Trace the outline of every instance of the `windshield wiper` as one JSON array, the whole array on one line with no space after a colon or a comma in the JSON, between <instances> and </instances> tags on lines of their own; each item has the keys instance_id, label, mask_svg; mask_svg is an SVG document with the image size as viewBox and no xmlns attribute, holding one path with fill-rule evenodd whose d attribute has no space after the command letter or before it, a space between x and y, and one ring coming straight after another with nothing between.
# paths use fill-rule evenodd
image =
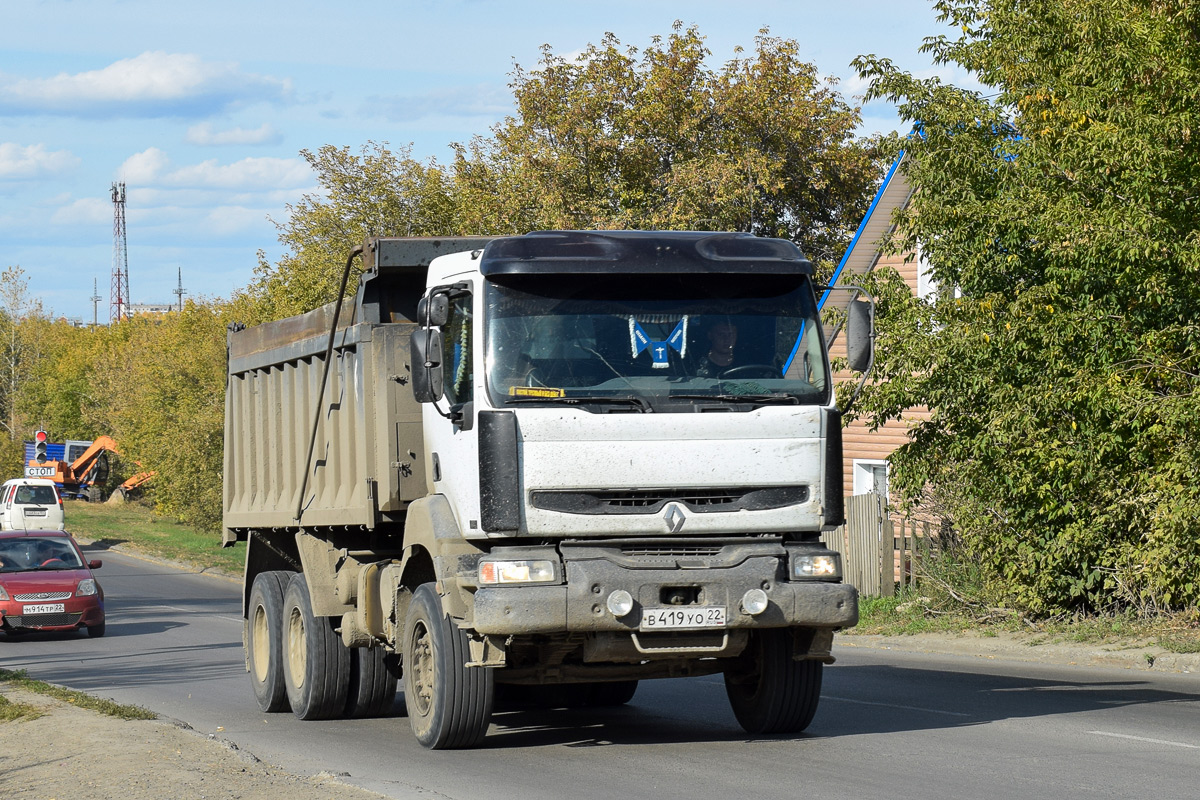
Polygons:
<instances>
[{"instance_id":1,"label":"windshield wiper","mask_svg":"<svg viewBox=\"0 0 1200 800\"><path fill-rule=\"evenodd\" d=\"M505 404L536 403L577 405L596 404L629 405L635 407L641 412L649 412L652 408L645 398L634 395L628 396L571 396L549 397L512 397L505 400Z\"/></svg>"},{"instance_id":2,"label":"windshield wiper","mask_svg":"<svg viewBox=\"0 0 1200 800\"><path fill-rule=\"evenodd\" d=\"M706 400L724 403L795 404L801 404L800 398L790 394L780 393L735 394L725 393L671 393L667 399Z\"/></svg>"}]
</instances>

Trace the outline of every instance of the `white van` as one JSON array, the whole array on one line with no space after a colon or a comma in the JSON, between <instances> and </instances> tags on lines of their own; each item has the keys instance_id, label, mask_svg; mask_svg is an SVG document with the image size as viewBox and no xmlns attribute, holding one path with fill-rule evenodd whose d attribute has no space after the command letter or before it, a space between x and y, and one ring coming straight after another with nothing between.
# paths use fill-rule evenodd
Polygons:
<instances>
[{"instance_id":1,"label":"white van","mask_svg":"<svg viewBox=\"0 0 1200 800\"><path fill-rule=\"evenodd\" d=\"M62 499L53 481L33 478L20 478L5 482L0 489L0 530L64 530L64 515Z\"/></svg>"}]
</instances>

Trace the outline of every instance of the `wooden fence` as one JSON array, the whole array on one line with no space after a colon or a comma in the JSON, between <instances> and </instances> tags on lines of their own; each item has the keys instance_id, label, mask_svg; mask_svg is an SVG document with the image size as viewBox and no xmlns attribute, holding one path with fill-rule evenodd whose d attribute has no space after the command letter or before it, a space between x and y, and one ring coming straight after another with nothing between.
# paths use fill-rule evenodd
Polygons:
<instances>
[{"instance_id":1,"label":"wooden fence","mask_svg":"<svg viewBox=\"0 0 1200 800\"><path fill-rule=\"evenodd\" d=\"M844 581L857 587L862 596L891 596L919 582L922 561L928 560L935 550L936 536L930 521L894 520L889 517L885 503L879 495L871 493L847 498L847 524L821 537L826 545L842 554Z\"/></svg>"}]
</instances>

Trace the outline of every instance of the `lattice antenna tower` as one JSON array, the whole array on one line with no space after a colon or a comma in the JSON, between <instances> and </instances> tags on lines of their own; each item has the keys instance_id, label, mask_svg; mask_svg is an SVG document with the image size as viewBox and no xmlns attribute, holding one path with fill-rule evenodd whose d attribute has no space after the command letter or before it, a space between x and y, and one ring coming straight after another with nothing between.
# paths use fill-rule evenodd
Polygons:
<instances>
[{"instance_id":1,"label":"lattice antenna tower","mask_svg":"<svg viewBox=\"0 0 1200 800\"><path fill-rule=\"evenodd\" d=\"M126 188L124 182L112 183L111 195L114 207L112 278L110 297L110 323L117 322L130 316L129 307L130 300L127 243L126 232Z\"/></svg>"},{"instance_id":2,"label":"lattice antenna tower","mask_svg":"<svg viewBox=\"0 0 1200 800\"><path fill-rule=\"evenodd\" d=\"M186 293L186 291L182 285L181 271L181 267L177 267L177 288L171 291L178 297L178 309L181 313L182 311L183 298Z\"/></svg>"},{"instance_id":3,"label":"lattice antenna tower","mask_svg":"<svg viewBox=\"0 0 1200 800\"><path fill-rule=\"evenodd\" d=\"M98 303L103 299L98 293L98 281L95 277L94 279L93 295L89 298L93 304L93 328L97 326L98 322Z\"/></svg>"}]
</instances>

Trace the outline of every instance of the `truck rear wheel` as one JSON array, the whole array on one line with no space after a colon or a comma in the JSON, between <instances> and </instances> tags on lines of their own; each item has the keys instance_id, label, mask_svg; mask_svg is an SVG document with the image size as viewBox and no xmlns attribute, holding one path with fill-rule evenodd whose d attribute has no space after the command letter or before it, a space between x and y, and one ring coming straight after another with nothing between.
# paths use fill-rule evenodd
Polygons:
<instances>
[{"instance_id":1,"label":"truck rear wheel","mask_svg":"<svg viewBox=\"0 0 1200 800\"><path fill-rule=\"evenodd\" d=\"M283 613L283 628L284 674L287 697L293 712L299 719L327 719L341 716L346 709L350 664L350 654L335 631L330 618L313 616L307 583L302 572L292 576L284 596Z\"/></svg>"},{"instance_id":2,"label":"truck rear wheel","mask_svg":"<svg viewBox=\"0 0 1200 800\"><path fill-rule=\"evenodd\" d=\"M388 714L393 708L397 691L397 670L394 664L394 658L390 657L382 647L354 648L349 649L350 661L348 697L344 716L352 718L374 717Z\"/></svg>"},{"instance_id":3,"label":"truck rear wheel","mask_svg":"<svg viewBox=\"0 0 1200 800\"><path fill-rule=\"evenodd\" d=\"M745 731L754 734L795 733L805 730L813 719L819 702L823 663L811 660L797 661L792 658L792 638L788 629L764 629L753 633L740 666L725 672L727 694L736 718Z\"/></svg>"},{"instance_id":4,"label":"truck rear wheel","mask_svg":"<svg viewBox=\"0 0 1200 800\"><path fill-rule=\"evenodd\" d=\"M420 743L430 749L443 749L473 747L483 739L488 728L494 700L494 676L490 670L482 667L467 668L469 649L467 637L444 613L433 583L425 583L413 593L403 634L403 672L405 701L412 730Z\"/></svg>"},{"instance_id":5,"label":"truck rear wheel","mask_svg":"<svg viewBox=\"0 0 1200 800\"><path fill-rule=\"evenodd\" d=\"M255 576L249 601L246 637L247 660L255 696L261 711L274 712L289 710L283 673L283 646L282 642L283 596L291 573L283 571L267 571Z\"/></svg>"}]
</instances>

